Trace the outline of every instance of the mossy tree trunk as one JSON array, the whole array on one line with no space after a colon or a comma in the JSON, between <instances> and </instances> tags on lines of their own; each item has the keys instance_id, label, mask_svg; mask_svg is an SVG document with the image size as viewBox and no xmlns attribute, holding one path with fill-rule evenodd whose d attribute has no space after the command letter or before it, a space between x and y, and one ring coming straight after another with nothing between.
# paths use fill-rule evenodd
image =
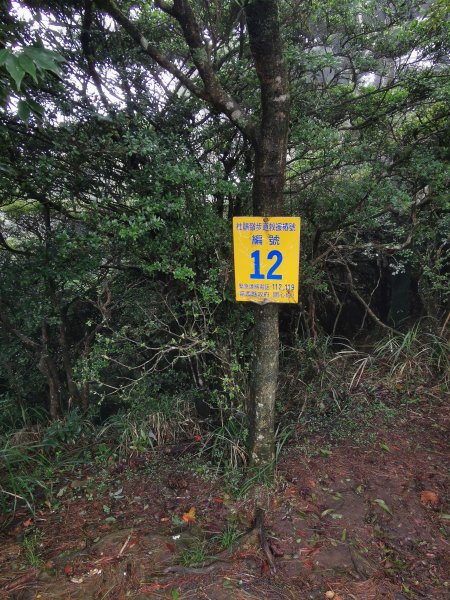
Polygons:
<instances>
[{"instance_id":1,"label":"mossy tree trunk","mask_svg":"<svg viewBox=\"0 0 450 600\"><path fill-rule=\"evenodd\" d=\"M285 175L289 116L289 98L287 72L283 59L277 2L265 0L250 2L246 7L246 16L251 50L260 84L261 96L261 119L255 138L255 167L253 183L253 207L255 216L277 216L283 213L283 195ZM254 359L252 377L250 407L250 459L252 467L268 466L274 460L274 423L275 405L278 377L279 353L279 333L278 304L268 304L255 308Z\"/></svg>"}]
</instances>

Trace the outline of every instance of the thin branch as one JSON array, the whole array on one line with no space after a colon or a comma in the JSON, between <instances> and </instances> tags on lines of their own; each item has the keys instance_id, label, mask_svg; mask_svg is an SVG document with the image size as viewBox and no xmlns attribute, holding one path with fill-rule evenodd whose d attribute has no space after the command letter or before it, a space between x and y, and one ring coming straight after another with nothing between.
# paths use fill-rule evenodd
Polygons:
<instances>
[{"instance_id":1,"label":"thin branch","mask_svg":"<svg viewBox=\"0 0 450 600\"><path fill-rule=\"evenodd\" d=\"M93 48L91 46L91 41L90 32L92 24L93 12L93 0L85 0L84 7L84 12L80 39L83 53L87 63L88 72L95 86L105 109L110 112L111 108L107 98L102 88L102 84L101 79L95 67L94 52Z\"/></svg>"},{"instance_id":2,"label":"thin branch","mask_svg":"<svg viewBox=\"0 0 450 600\"><path fill-rule=\"evenodd\" d=\"M358 300L372 319L381 327L387 330L392 333L399 335L400 333L399 331L385 324L374 312L369 305L365 300L359 293L355 287L351 271L348 265L345 261L338 261L344 268L346 272L347 276L347 280L350 287L350 291L354 297Z\"/></svg>"},{"instance_id":3,"label":"thin branch","mask_svg":"<svg viewBox=\"0 0 450 600\"><path fill-rule=\"evenodd\" d=\"M165 2L156 2L159 8L177 20L181 27L193 61L202 80L204 87L200 88L187 76L165 55L149 42L136 25L121 11L113 0L97 0L97 4L119 23L142 49L149 56L164 69L178 79L182 85L197 97L204 100L210 104L217 110L227 116L232 123L250 140L255 140L255 129L235 99L222 88L212 67L211 58L200 33L200 28L191 9L184 0L177 0L173 6Z\"/></svg>"},{"instance_id":4,"label":"thin branch","mask_svg":"<svg viewBox=\"0 0 450 600\"><path fill-rule=\"evenodd\" d=\"M30 256L30 253L26 251L22 250L16 249L10 246L4 237L1 231L0 234L0 246L12 253L26 256Z\"/></svg>"},{"instance_id":5,"label":"thin branch","mask_svg":"<svg viewBox=\"0 0 450 600\"><path fill-rule=\"evenodd\" d=\"M18 330L12 325L7 317L4 313L0 311L0 323L9 334L13 335L17 338L28 348L34 351L42 352L42 347L30 338Z\"/></svg>"}]
</instances>

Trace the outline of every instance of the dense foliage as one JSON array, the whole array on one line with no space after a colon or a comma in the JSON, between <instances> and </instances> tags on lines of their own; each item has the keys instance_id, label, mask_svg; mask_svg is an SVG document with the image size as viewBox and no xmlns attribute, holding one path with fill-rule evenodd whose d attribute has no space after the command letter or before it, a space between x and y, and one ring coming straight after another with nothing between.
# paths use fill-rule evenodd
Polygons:
<instances>
[{"instance_id":1,"label":"dense foliage","mask_svg":"<svg viewBox=\"0 0 450 600\"><path fill-rule=\"evenodd\" d=\"M253 317L248 307L234 303L230 219L252 211L251 184L254 156L245 129L188 90L198 85L200 59L188 51L183 33L166 12L148 2L119 2L122 13L178 71L178 79L138 47L128 33L104 13L105 2L29 2L2 2L0 65L0 395L4 413L12 416L29 407L44 407L55 417L76 406L104 417L122 408L144 419L158 415L169 421L174 414L207 418L233 430L245 430L243 411L248 394L248 374L251 369ZM284 212L302 216L301 303L282 309L282 344L299 347L325 334L352 337L385 329L393 335L424 316L428 332L442 333L449 302L448 253L449 26L444 0L426 4L412 0L390 2L317 0L309 3L279 2L290 86L291 113ZM190 2L208 43L218 81L240 103L249 123L258 118L258 88L240 3L222 0L214 3Z\"/></svg>"}]
</instances>

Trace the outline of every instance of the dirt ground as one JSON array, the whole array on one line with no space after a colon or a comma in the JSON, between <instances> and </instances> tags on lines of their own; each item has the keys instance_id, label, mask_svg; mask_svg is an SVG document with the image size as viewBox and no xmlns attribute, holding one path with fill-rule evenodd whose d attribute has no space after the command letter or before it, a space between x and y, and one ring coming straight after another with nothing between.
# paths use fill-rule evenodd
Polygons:
<instances>
[{"instance_id":1,"label":"dirt ground","mask_svg":"<svg viewBox=\"0 0 450 600\"><path fill-rule=\"evenodd\" d=\"M264 529L268 544L264 553L257 530L251 531L255 506L251 494L231 493L224 493L224 482L187 452L174 457L163 448L129 457L126 461L95 466L87 465L70 479L62 480L55 489L55 500L32 518L23 510L1 533L0 562L0 596L16 600L47 599L135 599L275 600L294 599L374 600L439 599L450 598L449 544L450 540L448 410L444 403L424 403L405 410L402 417L365 444L349 442L329 447L322 436L308 437L307 451L301 429L284 450L278 465L275 488L269 492L264 505ZM243 536L227 550L223 550L240 532Z\"/></svg>"}]
</instances>

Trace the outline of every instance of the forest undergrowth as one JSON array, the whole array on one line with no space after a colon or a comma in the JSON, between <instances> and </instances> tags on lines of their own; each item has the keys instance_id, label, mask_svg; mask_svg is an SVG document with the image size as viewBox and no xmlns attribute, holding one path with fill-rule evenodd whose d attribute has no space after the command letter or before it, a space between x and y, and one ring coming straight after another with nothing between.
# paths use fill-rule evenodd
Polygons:
<instances>
[{"instance_id":1,"label":"forest undergrowth","mask_svg":"<svg viewBox=\"0 0 450 600\"><path fill-rule=\"evenodd\" d=\"M449 589L444 570L449 531L448 480L448 344L444 338L412 330L404 335L389 335L364 352L339 339L283 349L278 408L275 476L247 470L246 429L242 407L227 409L222 405L207 419L199 420L192 409L163 406L144 420L122 411L101 422L76 410L49 424L39 412L24 411L3 428L1 489L3 550L0 559L0 578L8 598L101 598L109 584L111 597L156 598L233 598L240 597L295 598L301 589L310 598L438 598ZM265 506L269 552L265 553L253 534L253 489L268 485ZM152 554L147 545L156 543L154 572L142 572L138 556ZM195 596L195 580L216 590ZM256 586L255 573L261 574L265 592ZM217 586L216 571L227 573Z\"/></svg>"}]
</instances>

